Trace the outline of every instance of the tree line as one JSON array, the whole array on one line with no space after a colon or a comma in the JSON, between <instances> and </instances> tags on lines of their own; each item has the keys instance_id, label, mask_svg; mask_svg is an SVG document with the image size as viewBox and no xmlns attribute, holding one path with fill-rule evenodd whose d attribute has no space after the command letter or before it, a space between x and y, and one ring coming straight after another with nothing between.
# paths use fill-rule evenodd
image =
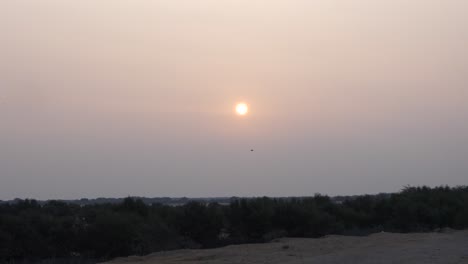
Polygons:
<instances>
[{"instance_id":1,"label":"tree line","mask_svg":"<svg viewBox=\"0 0 468 264\"><path fill-rule=\"evenodd\" d=\"M179 206L173 206L158 204L147 205L141 200L128 197L118 204L100 204L83 206L55 201L40 204L34 200L23 200L12 203L0 204L0 262L33 261L44 259L62 259L105 260L120 256L141 255L153 252L185 248L208 248L232 244L266 242L278 237L318 237L330 234L361 235L382 231L391 232L424 232L446 227L456 229L468 228L468 187L406 187L401 192L388 195L366 195L350 198L338 203L333 201L330 197L317 194L313 197L305 198L267 198L235 199L228 205L213 203L192 202Z\"/></svg>"}]
</instances>

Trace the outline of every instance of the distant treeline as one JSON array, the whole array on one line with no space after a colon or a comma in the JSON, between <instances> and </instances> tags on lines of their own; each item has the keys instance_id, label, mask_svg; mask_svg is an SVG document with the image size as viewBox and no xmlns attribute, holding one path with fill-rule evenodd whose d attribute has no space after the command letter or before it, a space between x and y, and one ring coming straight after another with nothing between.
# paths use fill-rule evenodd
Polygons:
<instances>
[{"instance_id":1,"label":"distant treeline","mask_svg":"<svg viewBox=\"0 0 468 264\"><path fill-rule=\"evenodd\" d=\"M118 204L108 204L80 205L54 201L41 204L33 200L25 200L0 205L0 262L33 261L44 259L65 259L104 260L119 256L139 255L157 251L186 248L205 248L249 242L265 242L281 236L302 237L318 237L329 234L360 235L383 231L392 232L424 232L446 227L457 229L468 228L468 187L439 187L435 188L423 187L407 187L401 192L389 195L367 195L354 197L338 203L333 201L327 196L318 195L308 198L294 198L282 199L260 198L234 200L228 205L213 203L190 202L181 206L173 206L158 204L147 205L141 199L127 198Z\"/></svg>"},{"instance_id":2,"label":"distant treeline","mask_svg":"<svg viewBox=\"0 0 468 264\"><path fill-rule=\"evenodd\" d=\"M157 197L153 198L143 197L132 197L132 198L140 200L146 204L149 205L156 203L167 205L174 205L172 206L183 205L192 202L209 203L213 203L228 204L231 200L240 199L237 197L222 197L192 198L182 197L178 198L164 197ZM106 204L118 204L123 202L125 198L102 198L88 199L86 198L70 200L54 200L54 201L67 203L68 204L75 204L83 206L85 205ZM22 202L22 199L13 199L15 200L0 201L0 204L5 203L15 203ZM50 200L35 200L41 205L46 204ZM337 199L342 199L345 197L341 197Z\"/></svg>"},{"instance_id":3,"label":"distant treeline","mask_svg":"<svg viewBox=\"0 0 468 264\"><path fill-rule=\"evenodd\" d=\"M151 198L145 197L131 197L131 198L139 200L148 205L151 205L156 203L166 205L174 205L172 206L184 205L190 202L209 203L229 204L231 201L238 200L244 197L203 197L195 198L181 197L177 198L167 197L155 197ZM58 202L63 202L69 204L74 204L83 206L87 205L106 204L118 204L123 202L125 198L108 198L100 197L102 198L87 199L87 198L67 200L52 200ZM335 196L329 198L335 202L341 202L348 199L352 199L357 196ZM4 201L0 200L0 204L7 203L12 204L24 201L18 198L17 199ZM35 200L42 206L51 200ZM291 197L279 197L275 199L288 199L293 198ZM378 195L391 195L386 193L382 193ZM309 198L307 197L294 197L295 198ZM245 197L245 198L249 199L253 197Z\"/></svg>"}]
</instances>

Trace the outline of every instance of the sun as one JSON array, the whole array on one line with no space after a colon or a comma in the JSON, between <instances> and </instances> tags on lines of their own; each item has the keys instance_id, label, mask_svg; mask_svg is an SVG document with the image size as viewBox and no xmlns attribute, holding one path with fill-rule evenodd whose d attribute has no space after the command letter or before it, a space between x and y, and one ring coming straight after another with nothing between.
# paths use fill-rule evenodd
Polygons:
<instances>
[{"instance_id":1,"label":"sun","mask_svg":"<svg viewBox=\"0 0 468 264\"><path fill-rule=\"evenodd\" d=\"M238 103L235 108L236 113L241 116L245 116L249 111L249 108L247 104L245 103Z\"/></svg>"}]
</instances>

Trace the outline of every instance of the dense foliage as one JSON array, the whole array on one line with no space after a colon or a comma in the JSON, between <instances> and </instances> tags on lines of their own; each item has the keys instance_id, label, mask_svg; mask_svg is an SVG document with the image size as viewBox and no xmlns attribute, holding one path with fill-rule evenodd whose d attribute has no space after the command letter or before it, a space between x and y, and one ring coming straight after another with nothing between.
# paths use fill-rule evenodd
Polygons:
<instances>
[{"instance_id":1,"label":"dense foliage","mask_svg":"<svg viewBox=\"0 0 468 264\"><path fill-rule=\"evenodd\" d=\"M262 198L233 200L230 205L208 204L193 202L180 206L170 206L158 204L147 205L140 200L128 198L119 204L106 204L81 206L54 201L50 201L42 205L33 200L25 200L9 204L0 204L0 261L9 261L21 259L37 260L47 258L67 258L106 259L118 256L145 254L156 251L183 248L215 247L228 244L250 242L264 242L280 236L309 237L317 237L329 234L348 234L357 235L380 231L401 232L412 232L431 231L437 228L447 227L458 229L468 228L468 187L448 188L408 187L399 193L388 195L360 196L347 199L340 203L334 202L327 196L316 195L309 198L288 198L278 199Z\"/></svg>"}]
</instances>

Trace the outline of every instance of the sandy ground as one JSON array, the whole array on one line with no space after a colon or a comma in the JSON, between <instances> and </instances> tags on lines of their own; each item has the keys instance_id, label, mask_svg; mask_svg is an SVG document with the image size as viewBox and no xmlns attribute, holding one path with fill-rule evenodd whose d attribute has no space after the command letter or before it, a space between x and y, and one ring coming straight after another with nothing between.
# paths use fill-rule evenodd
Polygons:
<instances>
[{"instance_id":1,"label":"sandy ground","mask_svg":"<svg viewBox=\"0 0 468 264\"><path fill-rule=\"evenodd\" d=\"M284 238L271 243L261 244L252 244L228 246L223 248L200 250L180 250L156 253L147 256L137 257L119 258L108 263L117 264L171 264L175 263L200 264L263 263L280 264L326 263L439 263L447 264L452 263L468 263L468 230L442 233L428 233L406 234L382 233L375 234L365 237L332 236L316 239Z\"/></svg>"}]
</instances>

